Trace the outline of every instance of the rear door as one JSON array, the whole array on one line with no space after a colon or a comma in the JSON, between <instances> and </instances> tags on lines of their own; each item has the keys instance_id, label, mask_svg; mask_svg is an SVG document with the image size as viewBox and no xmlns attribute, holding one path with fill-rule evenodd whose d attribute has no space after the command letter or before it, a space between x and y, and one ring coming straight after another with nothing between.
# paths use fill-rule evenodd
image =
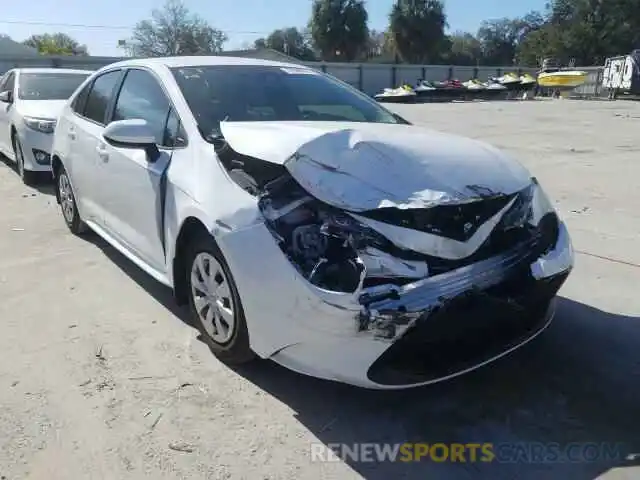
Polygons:
<instances>
[{"instance_id":1,"label":"rear door","mask_svg":"<svg viewBox=\"0 0 640 480\"><path fill-rule=\"evenodd\" d=\"M164 244L164 222L165 174L172 156L173 149L186 147L186 139L180 128L180 123L171 102L160 81L150 70L134 68L127 71L115 102L111 120L145 119L155 133L159 156L151 159L144 149L114 146L102 139L98 147L103 151L100 195L104 210L105 222L108 233L128 248L139 258L159 272L166 272Z\"/></svg>"},{"instance_id":2,"label":"rear door","mask_svg":"<svg viewBox=\"0 0 640 480\"><path fill-rule=\"evenodd\" d=\"M116 69L104 73L94 79L91 83L87 84L74 100L72 104L74 115L70 116L69 121L59 125L60 134L66 135L67 146L64 163L69 173L79 207L85 221L93 222L103 227L104 222L103 207L99 200L102 181L99 176L102 160L99 154L98 147L107 119L109 110L122 77L122 70Z\"/></svg>"}]
</instances>

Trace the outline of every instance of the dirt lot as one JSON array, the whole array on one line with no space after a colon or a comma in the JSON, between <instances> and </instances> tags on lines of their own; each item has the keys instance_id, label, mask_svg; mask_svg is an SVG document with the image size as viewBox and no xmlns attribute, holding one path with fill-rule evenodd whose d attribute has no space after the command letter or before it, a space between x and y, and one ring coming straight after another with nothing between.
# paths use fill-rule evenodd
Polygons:
<instances>
[{"instance_id":1,"label":"dirt lot","mask_svg":"<svg viewBox=\"0 0 640 480\"><path fill-rule=\"evenodd\" d=\"M556 321L546 333L530 345L494 365L446 384L404 392L371 392L300 376L265 361L237 372L220 364L199 340L182 313L173 306L169 292L146 277L95 236L83 241L68 234L49 186L23 187L10 167L0 163L0 458L1 480L31 479L244 478L252 479L381 478L562 478L640 478L640 471L627 462L604 461L578 464L493 464L310 462L310 443L367 442L623 442L630 451L640 452L640 187L640 104L566 101L398 106L396 111L417 123L490 141L521 159L543 183L568 223L578 252L576 269L563 289Z\"/></svg>"}]
</instances>

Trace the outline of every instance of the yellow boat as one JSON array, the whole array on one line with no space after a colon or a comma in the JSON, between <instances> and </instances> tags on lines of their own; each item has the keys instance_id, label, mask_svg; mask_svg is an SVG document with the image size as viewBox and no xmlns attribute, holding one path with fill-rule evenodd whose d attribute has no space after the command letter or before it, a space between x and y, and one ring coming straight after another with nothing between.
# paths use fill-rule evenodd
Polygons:
<instances>
[{"instance_id":1,"label":"yellow boat","mask_svg":"<svg viewBox=\"0 0 640 480\"><path fill-rule=\"evenodd\" d=\"M556 71L539 73L537 80L538 84L543 87L560 88L575 88L585 83L587 78L588 73L583 71L571 70L560 70Z\"/></svg>"}]
</instances>

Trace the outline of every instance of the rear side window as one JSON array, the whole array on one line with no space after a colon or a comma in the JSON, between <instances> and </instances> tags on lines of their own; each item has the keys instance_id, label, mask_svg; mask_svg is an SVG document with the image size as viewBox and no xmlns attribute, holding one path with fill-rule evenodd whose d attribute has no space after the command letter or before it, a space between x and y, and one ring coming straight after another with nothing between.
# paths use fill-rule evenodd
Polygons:
<instances>
[{"instance_id":1,"label":"rear side window","mask_svg":"<svg viewBox=\"0 0 640 480\"><path fill-rule=\"evenodd\" d=\"M72 102L71 109L72 107L73 111L80 115L84 115L84 110L88 96L92 86L92 82L89 82L77 95Z\"/></svg>"},{"instance_id":2,"label":"rear side window","mask_svg":"<svg viewBox=\"0 0 640 480\"><path fill-rule=\"evenodd\" d=\"M84 116L88 119L92 120L101 124L105 124L105 119L108 106L120 77L121 71L113 71L104 74L96 78L86 100L86 104L84 110Z\"/></svg>"}]
</instances>

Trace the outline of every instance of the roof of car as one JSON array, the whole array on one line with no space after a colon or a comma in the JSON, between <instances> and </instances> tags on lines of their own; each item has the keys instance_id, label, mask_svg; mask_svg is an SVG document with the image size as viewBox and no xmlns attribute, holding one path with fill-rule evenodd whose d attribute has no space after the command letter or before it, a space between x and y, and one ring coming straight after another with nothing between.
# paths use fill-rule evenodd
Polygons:
<instances>
[{"instance_id":1,"label":"roof of car","mask_svg":"<svg viewBox=\"0 0 640 480\"><path fill-rule=\"evenodd\" d=\"M94 72L90 70L73 69L61 68L53 68L31 67L22 67L20 68L16 68L15 70L22 73L66 73L89 74Z\"/></svg>"},{"instance_id":2,"label":"roof of car","mask_svg":"<svg viewBox=\"0 0 640 480\"><path fill-rule=\"evenodd\" d=\"M258 59L253 58L211 55L209 56L189 56L161 57L137 59L130 59L122 61L110 65L107 67L142 66L153 67L165 66L169 68L197 66L208 66L223 65L227 66L236 65L261 66L273 66L297 68L308 68L298 64Z\"/></svg>"}]
</instances>

